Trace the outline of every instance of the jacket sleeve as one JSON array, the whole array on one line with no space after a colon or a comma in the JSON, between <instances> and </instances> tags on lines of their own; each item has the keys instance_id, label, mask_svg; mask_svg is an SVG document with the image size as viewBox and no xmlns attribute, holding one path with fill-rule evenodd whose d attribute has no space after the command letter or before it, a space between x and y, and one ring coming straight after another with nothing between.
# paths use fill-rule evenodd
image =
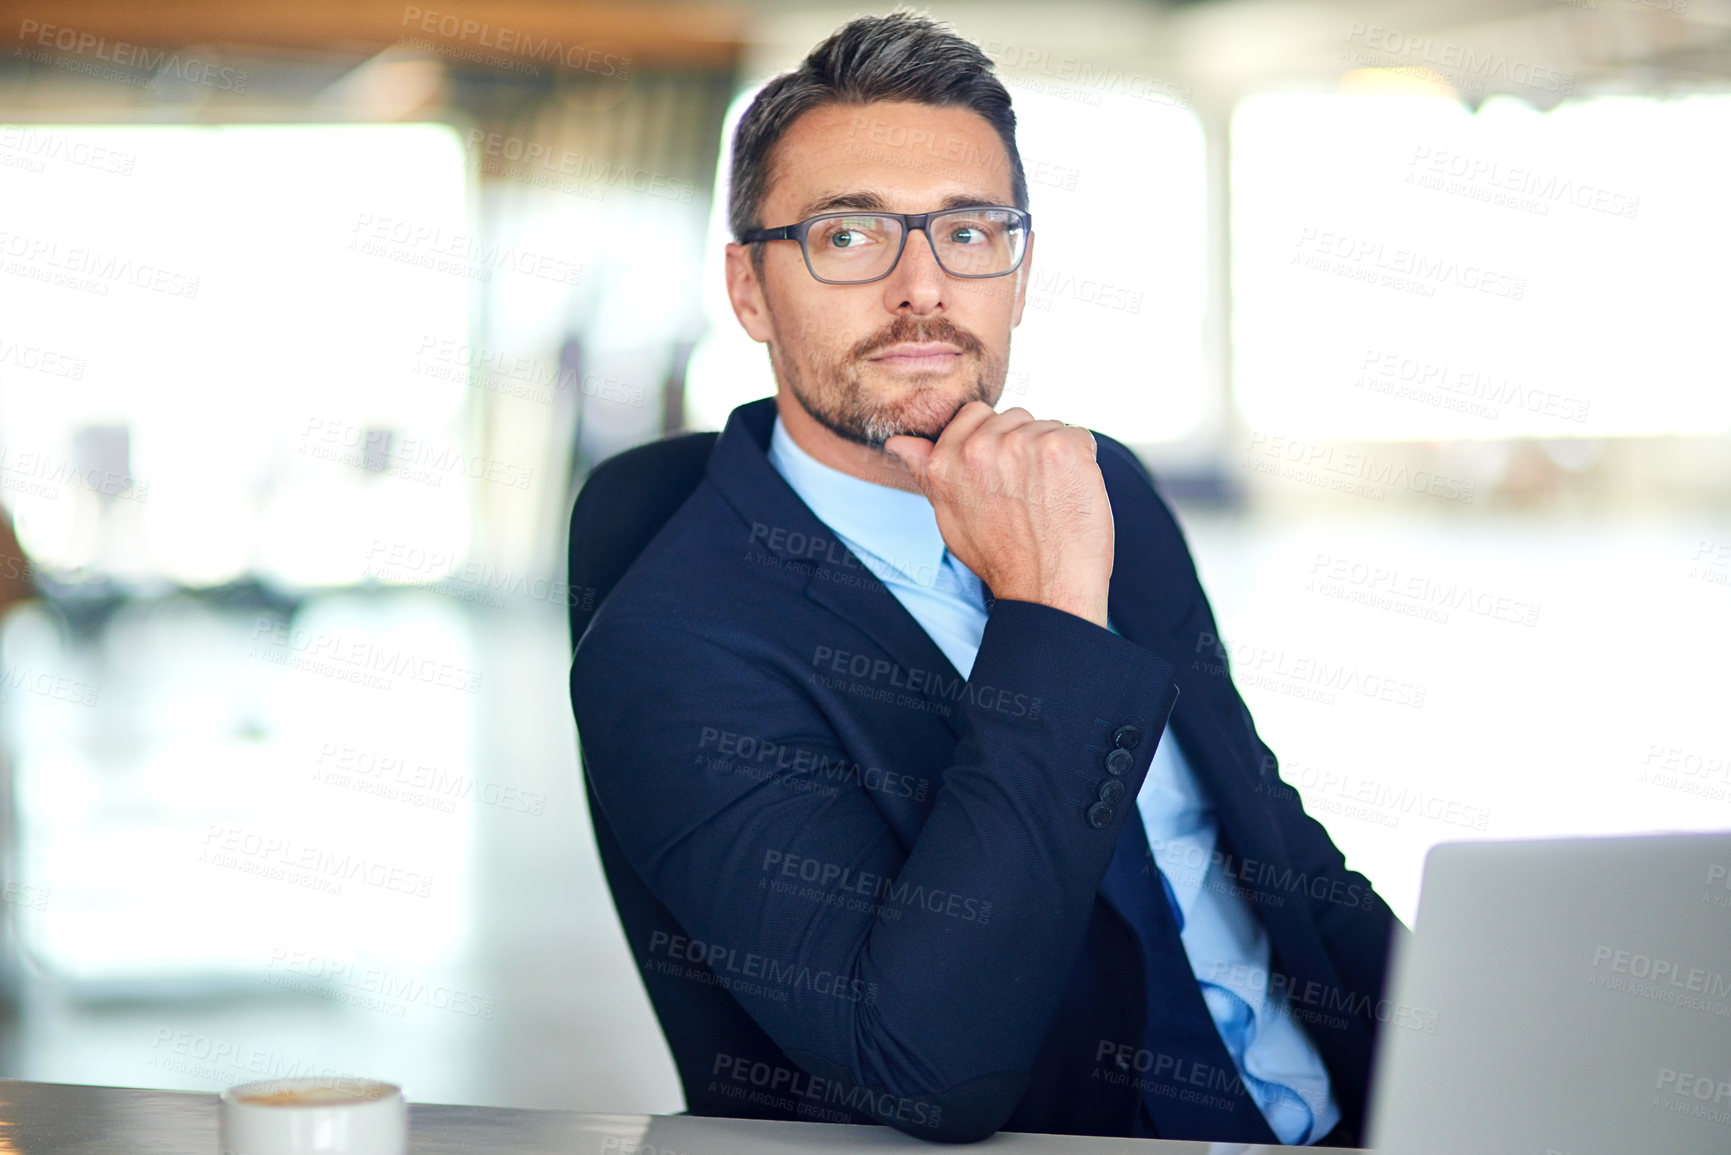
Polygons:
<instances>
[{"instance_id":1,"label":"jacket sleeve","mask_svg":"<svg viewBox=\"0 0 1731 1155\"><path fill-rule=\"evenodd\" d=\"M1136 820L1134 801L1176 696L1170 662L1085 620L1042 604L1000 599L992 609L969 681L1042 697L1038 718L1011 716L968 698L957 705L962 728L917 841L905 849L855 774L833 790L810 789L820 770L850 759L813 697L764 650L763 640L602 613L576 652L571 689L587 773L630 863L694 939L749 958L763 990L734 995L786 1054L814 1078L837 1081L849 1106L916 1137L971 1142L994 1133L1014 1110L1071 972L1122 823ZM1115 729L1128 723L1141 729L1121 800L1097 829L1089 819ZM864 997L835 997L837 984Z\"/></svg>"}]
</instances>

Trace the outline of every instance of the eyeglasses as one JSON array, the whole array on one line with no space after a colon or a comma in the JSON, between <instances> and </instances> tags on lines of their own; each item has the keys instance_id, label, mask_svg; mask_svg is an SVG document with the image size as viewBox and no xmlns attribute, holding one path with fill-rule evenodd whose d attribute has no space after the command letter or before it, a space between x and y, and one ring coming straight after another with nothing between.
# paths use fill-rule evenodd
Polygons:
<instances>
[{"instance_id":1,"label":"eyeglasses","mask_svg":"<svg viewBox=\"0 0 1731 1155\"><path fill-rule=\"evenodd\" d=\"M1015 271L1022 262L1031 228L1031 214L1004 206L982 206L916 214L841 212L821 214L792 225L752 231L740 236L740 243L780 240L798 240L811 276L826 284L866 284L886 277L897 266L911 231L924 231L938 264L948 275L966 278L995 278Z\"/></svg>"}]
</instances>

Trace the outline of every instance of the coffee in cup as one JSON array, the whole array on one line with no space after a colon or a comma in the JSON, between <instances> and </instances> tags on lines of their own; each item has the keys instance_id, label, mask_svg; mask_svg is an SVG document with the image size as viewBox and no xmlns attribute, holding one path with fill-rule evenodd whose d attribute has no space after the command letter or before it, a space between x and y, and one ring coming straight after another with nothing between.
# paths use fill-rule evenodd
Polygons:
<instances>
[{"instance_id":1,"label":"coffee in cup","mask_svg":"<svg viewBox=\"0 0 1731 1155\"><path fill-rule=\"evenodd\" d=\"M225 1155L405 1155L407 1148L407 1107L399 1086L365 1079L317 1077L263 1080L230 1088L220 1096L221 1149Z\"/></svg>"}]
</instances>

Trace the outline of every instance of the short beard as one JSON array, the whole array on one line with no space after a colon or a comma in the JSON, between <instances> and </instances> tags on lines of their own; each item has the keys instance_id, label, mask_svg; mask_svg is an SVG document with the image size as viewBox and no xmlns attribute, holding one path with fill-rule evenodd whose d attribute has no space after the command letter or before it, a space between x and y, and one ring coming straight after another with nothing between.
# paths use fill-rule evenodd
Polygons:
<instances>
[{"instance_id":1,"label":"short beard","mask_svg":"<svg viewBox=\"0 0 1731 1155\"><path fill-rule=\"evenodd\" d=\"M858 342L836 363L797 366L772 354L772 365L804 410L821 425L843 439L880 451L889 437L903 433L935 441L962 406L976 399L994 407L1004 387L1006 363L990 356L978 338L942 317L921 320L903 315L872 336ZM868 399L860 366L873 354L902 342L938 341L954 345L978 367L960 399L946 398L933 388L928 374L909 378L912 393L887 403Z\"/></svg>"}]
</instances>

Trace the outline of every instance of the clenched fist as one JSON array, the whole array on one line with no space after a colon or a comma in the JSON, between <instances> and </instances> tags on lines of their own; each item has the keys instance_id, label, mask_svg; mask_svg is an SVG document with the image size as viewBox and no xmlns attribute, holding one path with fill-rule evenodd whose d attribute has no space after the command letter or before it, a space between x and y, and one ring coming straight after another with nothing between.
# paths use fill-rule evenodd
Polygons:
<instances>
[{"instance_id":1,"label":"clenched fist","mask_svg":"<svg viewBox=\"0 0 1731 1155\"><path fill-rule=\"evenodd\" d=\"M1037 420L1019 406L997 414L985 402L973 401L962 407L934 443L912 435L895 435L885 442L884 449L902 462L934 508L939 529L950 552L985 582L996 597L1045 604L1105 626L1114 548L1114 523L1103 479L1096 462L1096 443L1090 431L1053 420Z\"/></svg>"}]
</instances>

